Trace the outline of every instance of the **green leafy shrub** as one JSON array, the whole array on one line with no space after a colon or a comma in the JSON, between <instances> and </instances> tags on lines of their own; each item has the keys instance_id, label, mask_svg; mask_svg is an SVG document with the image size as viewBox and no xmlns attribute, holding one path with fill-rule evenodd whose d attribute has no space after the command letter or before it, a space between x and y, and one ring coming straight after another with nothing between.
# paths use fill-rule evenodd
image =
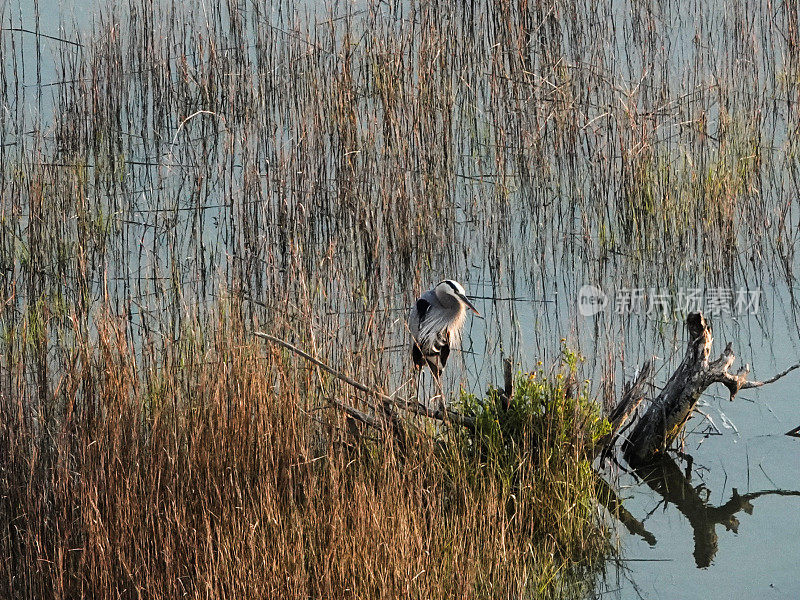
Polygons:
<instances>
[{"instance_id":1,"label":"green leafy shrub","mask_svg":"<svg viewBox=\"0 0 800 600\"><path fill-rule=\"evenodd\" d=\"M602 417L599 405L590 398L588 382L578 385L577 370L580 357L565 348L560 365L549 375L542 370L516 375L512 397L506 403L502 389L490 388L483 399L464 393L461 398L462 410L475 419L475 430L454 432L450 439L449 452L451 469L477 494L500 494L507 518L512 525L526 531L538 543L545 541L557 556L586 564L604 555L608 548L603 524L598 517L597 490L598 476L592 468L594 442L610 430L610 424Z\"/></svg>"}]
</instances>

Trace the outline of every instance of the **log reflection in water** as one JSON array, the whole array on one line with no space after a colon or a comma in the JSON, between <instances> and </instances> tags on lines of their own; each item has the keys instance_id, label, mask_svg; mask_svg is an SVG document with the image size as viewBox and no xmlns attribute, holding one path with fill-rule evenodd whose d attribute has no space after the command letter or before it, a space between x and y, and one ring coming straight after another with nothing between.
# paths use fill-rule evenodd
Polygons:
<instances>
[{"instance_id":1,"label":"log reflection in water","mask_svg":"<svg viewBox=\"0 0 800 600\"><path fill-rule=\"evenodd\" d=\"M751 515L754 508L752 501L762 496L772 495L787 496L800 496L800 491L784 490L764 490L740 495L734 487L730 499L720 506L712 506L707 502L712 492L705 485L693 486L687 476L669 456L662 456L635 469L636 474L652 489L662 496L666 501L673 504L687 518L693 529L695 545L693 554L698 568L708 567L712 562L718 550L718 538L716 526L721 524L729 531L738 532L739 521L736 514L742 511Z\"/></svg>"}]
</instances>

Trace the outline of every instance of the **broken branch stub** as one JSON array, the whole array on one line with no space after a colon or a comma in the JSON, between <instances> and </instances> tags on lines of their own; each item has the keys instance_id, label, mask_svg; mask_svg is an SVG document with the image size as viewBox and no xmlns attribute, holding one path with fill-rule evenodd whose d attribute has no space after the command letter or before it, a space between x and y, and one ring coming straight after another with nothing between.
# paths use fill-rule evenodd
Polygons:
<instances>
[{"instance_id":1,"label":"broken branch stub","mask_svg":"<svg viewBox=\"0 0 800 600\"><path fill-rule=\"evenodd\" d=\"M600 438L596 443L593 454L601 453L601 464L604 464L606 459L613 450L619 437L631 424L631 419L645 396L645 386L652 378L654 369L652 361L646 361L642 367L634 381L627 384L622 397L608 417L612 427L610 432Z\"/></svg>"}]
</instances>

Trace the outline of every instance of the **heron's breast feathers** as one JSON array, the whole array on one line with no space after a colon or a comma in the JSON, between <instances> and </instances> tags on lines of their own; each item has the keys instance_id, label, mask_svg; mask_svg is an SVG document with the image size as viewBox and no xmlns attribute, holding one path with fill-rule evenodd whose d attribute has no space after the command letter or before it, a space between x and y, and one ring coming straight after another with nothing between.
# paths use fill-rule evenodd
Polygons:
<instances>
[{"instance_id":1,"label":"heron's breast feathers","mask_svg":"<svg viewBox=\"0 0 800 600\"><path fill-rule=\"evenodd\" d=\"M465 319L465 310L460 310L448 318L442 318L433 311L428 312L425 319L421 320L417 337L417 341L423 353L430 355L439 353L444 346L457 346L460 342L460 335Z\"/></svg>"}]
</instances>

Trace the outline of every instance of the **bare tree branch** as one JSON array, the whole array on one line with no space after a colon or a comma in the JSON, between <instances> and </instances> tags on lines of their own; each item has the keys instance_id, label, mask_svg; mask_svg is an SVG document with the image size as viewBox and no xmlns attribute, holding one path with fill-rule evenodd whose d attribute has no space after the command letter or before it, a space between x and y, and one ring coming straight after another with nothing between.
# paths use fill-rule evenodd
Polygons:
<instances>
[{"instance_id":1,"label":"bare tree branch","mask_svg":"<svg viewBox=\"0 0 800 600\"><path fill-rule=\"evenodd\" d=\"M358 410L333 397L328 397L327 399L330 403L344 412L351 417L371 427L385 432L387 428L386 423L368 414Z\"/></svg>"},{"instance_id":2,"label":"bare tree branch","mask_svg":"<svg viewBox=\"0 0 800 600\"><path fill-rule=\"evenodd\" d=\"M615 445L619 437L624 430L625 425L641 403L645 396L644 386L651 378L654 370L652 361L645 361L636 379L631 383L626 384L622 397L609 416L612 428L611 432L601 437L595 444L594 450L595 454L601 450L601 465L603 464Z\"/></svg>"},{"instance_id":3,"label":"bare tree branch","mask_svg":"<svg viewBox=\"0 0 800 600\"><path fill-rule=\"evenodd\" d=\"M356 389L380 400L384 403L418 415L424 416L445 422L449 422L472 429L475 425L474 419L450 409L444 409L440 408L434 411L429 410L418 402L395 398L372 388L334 369L291 343L264 332L254 331L255 335L279 345L298 355ZM380 408L373 405L376 410Z\"/></svg>"},{"instance_id":4,"label":"bare tree branch","mask_svg":"<svg viewBox=\"0 0 800 600\"><path fill-rule=\"evenodd\" d=\"M746 389L759 387L768 384L775 382L789 373L794 370L800 368L800 363L798 363L789 367L785 370L769 379L762 382L760 381L749 381L742 385L740 389Z\"/></svg>"}]
</instances>

